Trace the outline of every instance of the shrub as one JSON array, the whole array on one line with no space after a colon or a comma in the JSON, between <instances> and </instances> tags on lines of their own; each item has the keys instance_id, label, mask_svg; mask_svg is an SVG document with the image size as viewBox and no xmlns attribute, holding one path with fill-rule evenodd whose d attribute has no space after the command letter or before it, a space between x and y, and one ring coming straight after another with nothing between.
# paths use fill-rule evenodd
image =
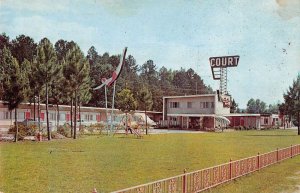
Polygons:
<instances>
[{"instance_id":1,"label":"shrub","mask_svg":"<svg viewBox=\"0 0 300 193\"><path fill-rule=\"evenodd\" d=\"M66 137L71 137L71 129L70 125L66 123L66 124L63 125L58 127L57 132L58 133Z\"/></svg>"},{"instance_id":2,"label":"shrub","mask_svg":"<svg viewBox=\"0 0 300 193\"><path fill-rule=\"evenodd\" d=\"M27 125L29 126L22 125L18 125L18 139L21 140L25 137L28 136L35 136L37 133L38 129L36 125ZM13 135L16 131L16 126L11 126L9 129L9 133L13 133Z\"/></svg>"},{"instance_id":3,"label":"shrub","mask_svg":"<svg viewBox=\"0 0 300 193\"><path fill-rule=\"evenodd\" d=\"M102 134L103 129L105 128L105 124L103 123L94 123L96 124L91 124L91 125L86 127L89 132L91 133L98 132L100 134Z\"/></svg>"}]
</instances>

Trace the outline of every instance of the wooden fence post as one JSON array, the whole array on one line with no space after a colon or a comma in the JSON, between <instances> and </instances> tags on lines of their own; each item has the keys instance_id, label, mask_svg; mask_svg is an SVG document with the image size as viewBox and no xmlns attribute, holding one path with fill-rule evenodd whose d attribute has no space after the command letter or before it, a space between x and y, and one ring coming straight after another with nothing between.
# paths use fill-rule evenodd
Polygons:
<instances>
[{"instance_id":1,"label":"wooden fence post","mask_svg":"<svg viewBox=\"0 0 300 193\"><path fill-rule=\"evenodd\" d=\"M259 160L260 156L259 152L258 151L257 158L257 170L261 169L260 168L260 158Z\"/></svg>"},{"instance_id":2,"label":"wooden fence post","mask_svg":"<svg viewBox=\"0 0 300 193\"><path fill-rule=\"evenodd\" d=\"M182 187L183 193L186 193L186 171L188 170L184 169L183 183L183 189Z\"/></svg>"},{"instance_id":3,"label":"wooden fence post","mask_svg":"<svg viewBox=\"0 0 300 193\"><path fill-rule=\"evenodd\" d=\"M229 177L231 181L232 178L232 159L230 159L229 172Z\"/></svg>"}]
</instances>

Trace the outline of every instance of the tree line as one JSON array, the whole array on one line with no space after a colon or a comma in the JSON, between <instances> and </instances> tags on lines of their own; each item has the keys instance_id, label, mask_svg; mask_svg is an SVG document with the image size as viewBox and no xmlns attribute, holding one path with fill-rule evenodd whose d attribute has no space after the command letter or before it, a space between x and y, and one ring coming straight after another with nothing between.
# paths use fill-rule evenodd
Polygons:
<instances>
[{"instance_id":1,"label":"tree line","mask_svg":"<svg viewBox=\"0 0 300 193\"><path fill-rule=\"evenodd\" d=\"M299 125L300 119L300 75L299 73L297 77L293 82L293 83L287 90L283 95L284 101L283 103L279 105L279 109L282 115L287 115L288 119L289 122L293 121L294 124L298 126L298 135L300 135L300 123Z\"/></svg>"},{"instance_id":2,"label":"tree line","mask_svg":"<svg viewBox=\"0 0 300 193\"><path fill-rule=\"evenodd\" d=\"M0 36L0 99L6 102L11 113L15 109L15 124L17 128L17 109L19 104L23 102L29 102L34 104L34 120L38 120L39 130L41 126L40 107L41 102L46 104L46 115L48 140L51 140L48 109L50 103L55 105L59 113L59 105L64 104L71 105L71 135L76 139L76 127L78 110L80 105L84 105L98 107L105 107L105 94L103 90L93 91L93 88L101 84L101 79L110 77L113 71L117 66L120 59L120 55L110 55L107 51L100 55L94 46L89 49L86 56L76 42L61 39L53 44L49 39L44 38L37 43L31 37L24 35L20 35L11 40L4 32ZM161 67L159 70L153 60L149 60L140 65L138 65L134 57L130 54L126 59L123 69L117 82L116 93L120 93L124 89L132 93L132 97L136 101L136 105L130 106L131 108L147 110L162 111L162 96L180 95L201 94L213 93L212 88L204 84L202 78L192 69L187 69L174 70ZM123 110L121 98L117 96L116 107ZM108 98L112 97L112 89L108 89ZM112 106L109 99L108 107ZM16 129L16 137L18 134L18 129Z\"/></svg>"}]
</instances>

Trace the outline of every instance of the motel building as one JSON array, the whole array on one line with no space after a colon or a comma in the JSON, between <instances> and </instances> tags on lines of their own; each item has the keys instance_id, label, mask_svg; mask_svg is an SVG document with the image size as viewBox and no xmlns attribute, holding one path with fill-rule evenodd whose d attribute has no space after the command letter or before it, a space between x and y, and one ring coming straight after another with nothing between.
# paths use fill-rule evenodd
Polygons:
<instances>
[{"instance_id":1,"label":"motel building","mask_svg":"<svg viewBox=\"0 0 300 193\"><path fill-rule=\"evenodd\" d=\"M110 118L112 110L103 108L94 107L90 107L80 106L80 113L78 107L77 112L77 121L81 121L82 124L86 124L88 125L107 121L107 117ZM34 104L26 103L21 103L17 110L17 122L24 122L25 120L29 120L34 121L34 113L36 122L39 116L42 126L46 126L46 108L45 104L40 104L40 108L41 110L39 115L37 104L35 109ZM49 121L51 130L57 130L56 125L63 125L71 122L71 117L70 113L71 107L67 105L61 105L57 106L55 105L49 104ZM7 105L5 105L3 101L0 101L0 132L7 132L10 126L14 125L15 117L15 109L11 113L8 109ZM146 115L152 120L156 122L162 119L162 113L154 111L146 111ZM118 114L123 113L117 109L113 109L114 114ZM136 113L144 113L144 111L138 111L137 109ZM78 126L81 123L77 123Z\"/></svg>"},{"instance_id":2,"label":"motel building","mask_svg":"<svg viewBox=\"0 0 300 193\"><path fill-rule=\"evenodd\" d=\"M46 107L44 103L40 105L41 110L39 115L38 114L37 103L34 111L34 105L27 103L23 103L18 106L17 112L17 121L22 122L26 120L33 120L35 115L37 121L39 116L41 121L42 125L46 125ZM66 123L70 123L71 116L70 111L71 107L67 105L59 105L58 109L56 105L49 105L49 115L48 113L50 126L51 130L56 130L56 124L62 125ZM94 123L98 123L102 121L106 121L106 108L84 107L80 107L80 115L79 112L79 108L77 111L77 119L82 121L84 123L88 123L92 124ZM0 101L0 131L8 131L9 126L14 124L15 118L15 109L11 113L8 109L6 105L2 102L4 101ZM117 111L116 109L113 111Z\"/></svg>"},{"instance_id":3,"label":"motel building","mask_svg":"<svg viewBox=\"0 0 300 193\"><path fill-rule=\"evenodd\" d=\"M214 94L193 95L179 96L169 96L163 97L163 121L161 121L161 126L169 128L175 128L195 130L212 131L216 130L216 128L233 127L238 127L240 126L248 128L252 128L261 129L261 118L260 114L236 114L230 113L230 96L226 95L220 95L216 93Z\"/></svg>"}]
</instances>

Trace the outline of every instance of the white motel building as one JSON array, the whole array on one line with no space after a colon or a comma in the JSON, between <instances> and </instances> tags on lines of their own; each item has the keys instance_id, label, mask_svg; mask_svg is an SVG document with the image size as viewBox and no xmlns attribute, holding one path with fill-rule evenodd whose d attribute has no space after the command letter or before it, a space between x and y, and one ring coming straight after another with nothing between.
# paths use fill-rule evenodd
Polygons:
<instances>
[{"instance_id":1,"label":"white motel building","mask_svg":"<svg viewBox=\"0 0 300 193\"><path fill-rule=\"evenodd\" d=\"M163 97L163 122L169 125L164 125L167 127L178 127L182 129L205 130L214 130L219 127L225 127L229 126L232 127L241 126L251 128L255 128L259 129L261 127L260 122L260 114L236 114L230 113L230 96L224 95L219 95L216 93L214 94L193 95L183 96L167 96Z\"/></svg>"}]
</instances>

